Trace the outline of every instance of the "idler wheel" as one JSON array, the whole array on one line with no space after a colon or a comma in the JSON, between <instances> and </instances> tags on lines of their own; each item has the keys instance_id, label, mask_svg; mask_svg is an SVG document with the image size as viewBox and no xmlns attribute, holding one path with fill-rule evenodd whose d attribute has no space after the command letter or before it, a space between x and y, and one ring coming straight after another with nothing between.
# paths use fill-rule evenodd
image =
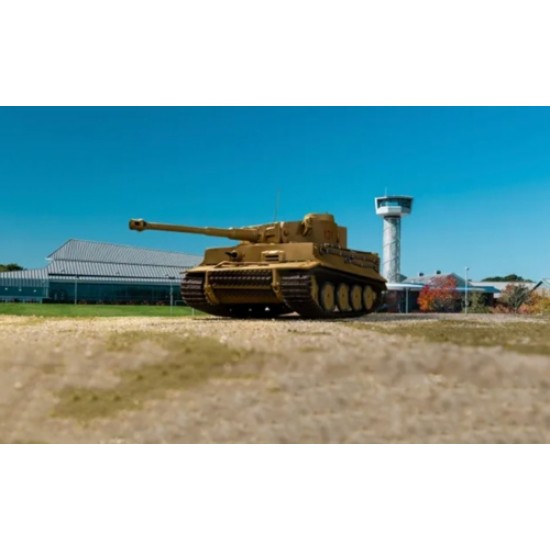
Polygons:
<instances>
[{"instance_id":1,"label":"idler wheel","mask_svg":"<svg viewBox=\"0 0 550 550\"><path fill-rule=\"evenodd\" d=\"M319 293L319 303L322 309L326 312L332 312L335 307L335 289L334 285L330 282L326 282L321 285Z\"/></svg>"},{"instance_id":2,"label":"idler wheel","mask_svg":"<svg viewBox=\"0 0 550 550\"><path fill-rule=\"evenodd\" d=\"M340 283L337 288L336 296L336 300L338 308L340 312L347 312L351 310L350 301L350 289L348 283Z\"/></svg>"},{"instance_id":3,"label":"idler wheel","mask_svg":"<svg viewBox=\"0 0 550 550\"><path fill-rule=\"evenodd\" d=\"M368 313L372 310L376 300L376 294L370 285L366 285L363 290L363 301L365 309Z\"/></svg>"},{"instance_id":4,"label":"idler wheel","mask_svg":"<svg viewBox=\"0 0 550 550\"><path fill-rule=\"evenodd\" d=\"M358 312L363 309L363 305L362 290L361 286L356 284L352 286L350 293L350 301L351 307L354 312Z\"/></svg>"}]
</instances>

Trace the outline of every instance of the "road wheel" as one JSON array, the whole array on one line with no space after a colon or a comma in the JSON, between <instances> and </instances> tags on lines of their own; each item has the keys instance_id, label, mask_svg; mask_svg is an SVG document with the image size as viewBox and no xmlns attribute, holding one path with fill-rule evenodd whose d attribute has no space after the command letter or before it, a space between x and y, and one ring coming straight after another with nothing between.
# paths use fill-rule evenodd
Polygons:
<instances>
[{"instance_id":1,"label":"road wheel","mask_svg":"<svg viewBox=\"0 0 550 550\"><path fill-rule=\"evenodd\" d=\"M317 282L316 276L312 276L311 279L311 295L315 303L319 304L319 286Z\"/></svg>"},{"instance_id":2,"label":"road wheel","mask_svg":"<svg viewBox=\"0 0 550 550\"><path fill-rule=\"evenodd\" d=\"M340 283L337 288L336 296L336 300L338 308L340 312L347 312L351 310L350 301L350 292L349 285L345 283Z\"/></svg>"},{"instance_id":3,"label":"road wheel","mask_svg":"<svg viewBox=\"0 0 550 550\"><path fill-rule=\"evenodd\" d=\"M350 301L351 307L354 312L358 312L363 309L362 290L360 285L353 285L351 289L350 296Z\"/></svg>"},{"instance_id":4,"label":"road wheel","mask_svg":"<svg viewBox=\"0 0 550 550\"><path fill-rule=\"evenodd\" d=\"M329 282L324 282L321 286L319 293L319 303L322 309L326 312L333 312L335 305L335 288L333 284Z\"/></svg>"},{"instance_id":5,"label":"road wheel","mask_svg":"<svg viewBox=\"0 0 550 550\"><path fill-rule=\"evenodd\" d=\"M370 285L366 285L363 290L363 301L365 309L368 312L372 311L377 297L375 292Z\"/></svg>"}]
</instances>

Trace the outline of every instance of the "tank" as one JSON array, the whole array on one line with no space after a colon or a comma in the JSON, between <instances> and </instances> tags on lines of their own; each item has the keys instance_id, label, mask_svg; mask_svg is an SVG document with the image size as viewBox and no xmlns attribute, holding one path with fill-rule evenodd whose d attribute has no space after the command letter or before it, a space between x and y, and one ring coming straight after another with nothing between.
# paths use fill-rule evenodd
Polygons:
<instances>
[{"instance_id":1,"label":"tank","mask_svg":"<svg viewBox=\"0 0 550 550\"><path fill-rule=\"evenodd\" d=\"M181 294L188 306L214 315L238 318L267 318L295 312L303 318L322 319L353 317L368 314L379 308L385 296L386 282L379 272L379 256L374 253L347 249L347 228L337 225L332 214L308 214L300 221L285 221L240 228L205 228L150 222L140 219L132 219L129 223L130 230L154 230L192 233L229 238L241 242L229 247L207 249L202 262L184 274L181 284Z\"/></svg>"}]
</instances>

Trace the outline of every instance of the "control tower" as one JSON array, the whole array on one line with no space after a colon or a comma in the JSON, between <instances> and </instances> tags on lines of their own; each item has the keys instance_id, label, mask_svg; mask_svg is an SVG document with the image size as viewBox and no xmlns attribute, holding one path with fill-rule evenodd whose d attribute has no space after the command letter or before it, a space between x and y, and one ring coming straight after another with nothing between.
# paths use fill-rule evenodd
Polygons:
<instances>
[{"instance_id":1,"label":"control tower","mask_svg":"<svg viewBox=\"0 0 550 550\"><path fill-rule=\"evenodd\" d=\"M383 275L389 283L395 283L399 282L400 270L401 226L401 218L411 213L413 198L408 196L399 196L394 195L375 198L375 202L376 214L384 218L383 241Z\"/></svg>"}]
</instances>

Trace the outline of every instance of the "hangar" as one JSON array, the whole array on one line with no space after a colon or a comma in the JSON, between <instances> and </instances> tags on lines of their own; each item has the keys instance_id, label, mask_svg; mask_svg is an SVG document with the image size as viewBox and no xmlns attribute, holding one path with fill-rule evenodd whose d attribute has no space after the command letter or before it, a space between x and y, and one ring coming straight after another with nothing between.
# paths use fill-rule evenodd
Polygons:
<instances>
[{"instance_id":1,"label":"hangar","mask_svg":"<svg viewBox=\"0 0 550 550\"><path fill-rule=\"evenodd\" d=\"M49 263L45 268L0 273L0 301L20 302L95 303L126 304L171 304L181 300L179 284L181 273L198 264L203 259L199 256L90 241L70 239L47 257Z\"/></svg>"}]
</instances>

